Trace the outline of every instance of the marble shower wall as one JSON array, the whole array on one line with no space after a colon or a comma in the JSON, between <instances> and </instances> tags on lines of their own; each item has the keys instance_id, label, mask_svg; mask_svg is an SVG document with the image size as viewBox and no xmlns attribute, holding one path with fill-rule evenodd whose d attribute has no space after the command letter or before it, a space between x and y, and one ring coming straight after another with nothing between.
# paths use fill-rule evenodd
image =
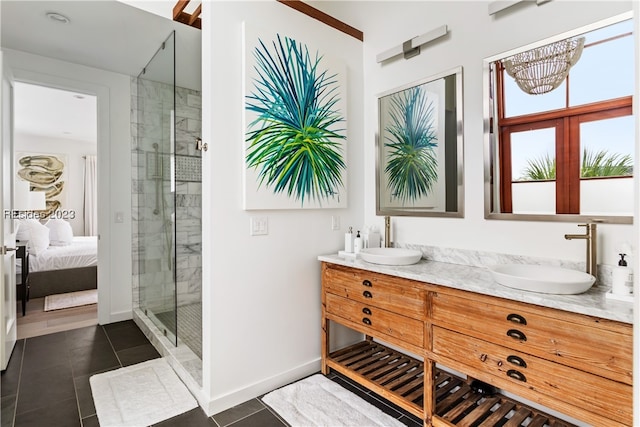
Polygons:
<instances>
[{"instance_id":1,"label":"marble shower wall","mask_svg":"<svg viewBox=\"0 0 640 427\"><path fill-rule=\"evenodd\" d=\"M176 88L175 97L176 134L175 153L175 197L170 191L170 166L171 150L169 141L173 98L173 86L143 79L138 86L138 78L131 78L132 103L131 120L133 180L132 184L133 290L134 308L140 307L140 297L147 302L146 306L159 310L173 307L173 270L171 252L173 243L172 221L175 220L176 231L175 236L176 248L175 273L177 280L177 305L182 306L201 302L202 265L201 250L201 163L200 152L195 149L195 139L201 135L201 92L184 88ZM165 197L156 201L156 185ZM171 216L175 205L175 217Z\"/></svg>"}]
</instances>

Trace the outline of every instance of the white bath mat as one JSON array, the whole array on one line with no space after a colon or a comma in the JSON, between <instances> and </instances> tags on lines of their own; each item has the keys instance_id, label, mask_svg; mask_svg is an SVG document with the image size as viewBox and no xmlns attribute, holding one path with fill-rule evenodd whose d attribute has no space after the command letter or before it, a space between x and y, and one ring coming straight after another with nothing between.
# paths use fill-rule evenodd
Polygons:
<instances>
[{"instance_id":1,"label":"white bath mat","mask_svg":"<svg viewBox=\"0 0 640 427\"><path fill-rule=\"evenodd\" d=\"M163 357L90 377L90 383L99 423L101 427L141 427L148 426L181 414L197 407L197 402Z\"/></svg>"},{"instance_id":2,"label":"white bath mat","mask_svg":"<svg viewBox=\"0 0 640 427\"><path fill-rule=\"evenodd\" d=\"M380 410L321 374L317 374L274 391L264 396L262 400L272 408L293 427L406 427L405 425Z\"/></svg>"},{"instance_id":3,"label":"white bath mat","mask_svg":"<svg viewBox=\"0 0 640 427\"><path fill-rule=\"evenodd\" d=\"M97 304L98 298L97 289L93 289L87 290L45 296L44 307L44 311L50 311L81 306L93 304Z\"/></svg>"}]
</instances>

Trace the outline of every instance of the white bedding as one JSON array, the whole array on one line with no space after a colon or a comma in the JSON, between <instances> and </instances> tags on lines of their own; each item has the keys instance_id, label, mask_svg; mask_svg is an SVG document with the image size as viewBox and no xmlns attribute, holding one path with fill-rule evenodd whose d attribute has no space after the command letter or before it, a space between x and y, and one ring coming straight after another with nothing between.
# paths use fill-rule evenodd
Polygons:
<instances>
[{"instance_id":1,"label":"white bedding","mask_svg":"<svg viewBox=\"0 0 640 427\"><path fill-rule=\"evenodd\" d=\"M29 254L29 272L34 272L84 267L97 265L97 236L74 236L72 244L64 246L50 246L44 251L36 255Z\"/></svg>"}]
</instances>

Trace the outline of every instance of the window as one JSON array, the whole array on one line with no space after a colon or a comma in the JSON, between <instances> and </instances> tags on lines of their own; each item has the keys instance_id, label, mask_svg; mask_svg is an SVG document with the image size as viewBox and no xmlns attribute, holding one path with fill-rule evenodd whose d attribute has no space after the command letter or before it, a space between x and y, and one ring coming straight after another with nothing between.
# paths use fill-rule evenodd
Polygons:
<instances>
[{"instance_id":1,"label":"window","mask_svg":"<svg viewBox=\"0 0 640 427\"><path fill-rule=\"evenodd\" d=\"M497 90L497 131L499 135L500 211L505 213L576 214L604 214L632 210L627 206L622 207L599 201L602 195L629 194L633 182L634 124L632 113L632 95L634 78L632 20L627 20L586 34L583 52L565 80L558 88L542 95L530 95L521 91L512 78L507 75L500 60L492 64ZM621 202L631 204L630 199Z\"/></svg>"}]
</instances>

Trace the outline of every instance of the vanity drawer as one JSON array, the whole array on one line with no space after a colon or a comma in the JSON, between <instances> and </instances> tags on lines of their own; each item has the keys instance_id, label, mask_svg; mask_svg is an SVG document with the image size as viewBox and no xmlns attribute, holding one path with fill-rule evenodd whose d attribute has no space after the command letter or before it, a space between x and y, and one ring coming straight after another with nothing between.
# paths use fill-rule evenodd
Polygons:
<instances>
[{"instance_id":1,"label":"vanity drawer","mask_svg":"<svg viewBox=\"0 0 640 427\"><path fill-rule=\"evenodd\" d=\"M632 330L631 325L553 309L549 309L502 299L461 292L454 294L439 292L432 295L432 309L433 323L513 349L628 384L632 384Z\"/></svg>"},{"instance_id":2,"label":"vanity drawer","mask_svg":"<svg viewBox=\"0 0 640 427\"><path fill-rule=\"evenodd\" d=\"M492 383L501 388L507 388L511 391L524 397L536 400L538 393L551 398L541 402L546 405L553 404L557 400L603 417L628 425L632 425L632 387L615 381L565 366L543 359L442 328L433 326L433 351L439 362L457 369L464 369L470 374L477 373L479 379ZM556 405L555 409L566 411L567 405ZM494 380L487 378L486 374L493 376Z\"/></svg>"},{"instance_id":3,"label":"vanity drawer","mask_svg":"<svg viewBox=\"0 0 640 427\"><path fill-rule=\"evenodd\" d=\"M326 266L323 270L323 283L326 292L332 293L352 300L361 302L369 306L374 306L409 317L422 320L426 319L426 290L418 286L414 282L400 278L349 268L340 268L340 266Z\"/></svg>"},{"instance_id":4,"label":"vanity drawer","mask_svg":"<svg viewBox=\"0 0 640 427\"><path fill-rule=\"evenodd\" d=\"M424 322L409 318L380 308L344 298L331 294L326 294L326 311L329 313L359 325L358 330L368 335L377 336L381 334L398 339L403 342L411 344L418 347L422 347L424 343Z\"/></svg>"}]
</instances>

